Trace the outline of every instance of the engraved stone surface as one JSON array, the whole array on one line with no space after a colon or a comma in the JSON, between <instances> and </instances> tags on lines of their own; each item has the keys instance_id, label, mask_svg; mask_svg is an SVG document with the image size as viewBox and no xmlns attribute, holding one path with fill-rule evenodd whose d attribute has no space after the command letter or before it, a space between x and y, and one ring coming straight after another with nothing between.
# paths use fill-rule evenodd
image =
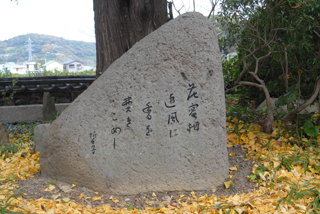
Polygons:
<instances>
[{"instance_id":1,"label":"engraved stone surface","mask_svg":"<svg viewBox=\"0 0 320 214\"><path fill-rule=\"evenodd\" d=\"M117 195L127 195L150 191L185 191L210 189L221 184L228 175L228 158L226 142L226 124L224 86L219 47L213 23L199 13L186 13L169 22L137 43L120 58L116 61L51 124L44 136L45 143L40 160L42 174L47 177L88 187L100 192L106 192Z\"/></svg>"}]
</instances>

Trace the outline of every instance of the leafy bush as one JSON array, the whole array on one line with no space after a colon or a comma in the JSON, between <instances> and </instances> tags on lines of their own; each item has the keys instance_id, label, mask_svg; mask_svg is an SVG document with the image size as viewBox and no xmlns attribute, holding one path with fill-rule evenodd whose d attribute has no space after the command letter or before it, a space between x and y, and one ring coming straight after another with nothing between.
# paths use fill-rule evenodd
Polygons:
<instances>
[{"instance_id":1,"label":"leafy bush","mask_svg":"<svg viewBox=\"0 0 320 214\"><path fill-rule=\"evenodd\" d=\"M6 144L3 145L0 149L0 154L4 159L10 157L14 154L18 152L22 149L24 148L24 143L33 140L34 129L36 125L41 124L38 122L31 121L29 122L24 122L16 124L6 124L7 131L9 134L13 134L13 137L10 143Z\"/></svg>"},{"instance_id":2,"label":"leafy bush","mask_svg":"<svg viewBox=\"0 0 320 214\"><path fill-rule=\"evenodd\" d=\"M14 212L9 210L8 208L11 207L16 207L20 209L25 210L19 206L15 205L11 203L15 198L23 194L21 192L17 194L10 194L10 191L8 190L5 192L7 193L1 194L5 196L5 199L1 199L0 202L0 213L3 214L7 213L12 214L24 214L20 212ZM4 190L6 189L1 189Z\"/></svg>"},{"instance_id":3,"label":"leafy bush","mask_svg":"<svg viewBox=\"0 0 320 214\"><path fill-rule=\"evenodd\" d=\"M13 92L9 93L9 96L6 96L8 92L7 91L3 91L5 92L2 92L2 97L4 104L5 105L9 105L10 101L12 100L15 93L16 92ZM14 87L18 80L19 79L14 79L12 80L12 84L13 85L9 86L9 88Z\"/></svg>"},{"instance_id":4,"label":"leafy bush","mask_svg":"<svg viewBox=\"0 0 320 214\"><path fill-rule=\"evenodd\" d=\"M66 70L61 71L57 70L49 71L45 70L43 71L28 71L28 73L26 74L11 74L10 78L11 77L21 77L38 76L65 76L82 75L96 75L96 72L93 70L87 70L79 72L69 72Z\"/></svg>"}]
</instances>

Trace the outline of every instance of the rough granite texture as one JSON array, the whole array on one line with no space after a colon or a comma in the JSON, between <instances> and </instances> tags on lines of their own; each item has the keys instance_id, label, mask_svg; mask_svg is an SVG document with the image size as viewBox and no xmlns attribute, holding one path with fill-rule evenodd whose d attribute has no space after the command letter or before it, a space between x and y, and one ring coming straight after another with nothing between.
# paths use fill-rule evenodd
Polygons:
<instances>
[{"instance_id":1,"label":"rough granite texture","mask_svg":"<svg viewBox=\"0 0 320 214\"><path fill-rule=\"evenodd\" d=\"M8 144L9 142L9 136L7 132L6 133L6 128L1 122L0 125L0 146L5 145L3 144Z\"/></svg>"},{"instance_id":2,"label":"rough granite texture","mask_svg":"<svg viewBox=\"0 0 320 214\"><path fill-rule=\"evenodd\" d=\"M228 158L226 142L226 124L224 86L220 54L214 26L209 20L199 13L186 13L169 22L137 43L132 48L116 61L53 122L44 136L44 145L40 160L42 174L53 179L85 186L97 191L120 195L128 195L151 191L185 191L209 189L221 184L228 175Z\"/></svg>"},{"instance_id":3,"label":"rough granite texture","mask_svg":"<svg viewBox=\"0 0 320 214\"><path fill-rule=\"evenodd\" d=\"M41 104L37 104L39 105L30 105L10 106L0 106L0 122L7 123L17 123L22 122L27 120L38 121L43 121L42 111L43 105ZM61 103L59 104L55 104L55 106L59 113L63 111L68 107L69 103Z\"/></svg>"},{"instance_id":4,"label":"rough granite texture","mask_svg":"<svg viewBox=\"0 0 320 214\"><path fill-rule=\"evenodd\" d=\"M48 121L56 119L57 111L55 107L55 101L54 97L50 97L50 93L48 92L44 92L43 99L43 106L42 110L43 116L43 121Z\"/></svg>"},{"instance_id":5,"label":"rough granite texture","mask_svg":"<svg viewBox=\"0 0 320 214\"><path fill-rule=\"evenodd\" d=\"M44 142L43 137L44 133L47 131L50 126L50 124L39 124L41 125L37 125L34 129L34 141L36 148L35 146L35 151L40 151L38 152L43 153Z\"/></svg>"}]
</instances>

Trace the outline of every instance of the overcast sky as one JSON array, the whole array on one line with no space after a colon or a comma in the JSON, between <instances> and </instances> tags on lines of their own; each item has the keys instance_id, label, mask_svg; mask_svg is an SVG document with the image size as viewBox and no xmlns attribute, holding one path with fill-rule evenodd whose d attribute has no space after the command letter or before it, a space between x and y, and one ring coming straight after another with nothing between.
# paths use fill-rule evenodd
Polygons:
<instances>
[{"instance_id":1,"label":"overcast sky","mask_svg":"<svg viewBox=\"0 0 320 214\"><path fill-rule=\"evenodd\" d=\"M90 42L95 42L94 31L94 23L93 0L19 0L18 5L15 1L5 0L0 0L0 6L1 10L0 15L0 41L6 40L16 36L31 33L43 34L61 37L66 39ZM209 0L195 0L196 4L196 11L203 13L206 17L209 13L211 8L211 4ZM174 2L178 10L184 5L180 12L193 11L193 5L192 0L175 0Z\"/></svg>"}]
</instances>

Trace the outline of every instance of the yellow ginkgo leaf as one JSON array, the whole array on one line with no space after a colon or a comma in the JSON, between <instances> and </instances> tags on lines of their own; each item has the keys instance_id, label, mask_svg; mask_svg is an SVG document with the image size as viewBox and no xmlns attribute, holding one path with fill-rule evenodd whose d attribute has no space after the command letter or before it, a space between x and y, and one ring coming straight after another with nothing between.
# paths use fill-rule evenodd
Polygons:
<instances>
[{"instance_id":1,"label":"yellow ginkgo leaf","mask_svg":"<svg viewBox=\"0 0 320 214\"><path fill-rule=\"evenodd\" d=\"M265 176L261 173L259 173L260 178L265 181L266 180Z\"/></svg>"},{"instance_id":2,"label":"yellow ginkgo leaf","mask_svg":"<svg viewBox=\"0 0 320 214\"><path fill-rule=\"evenodd\" d=\"M232 143L228 143L227 146L229 148L233 147L233 144Z\"/></svg>"},{"instance_id":3,"label":"yellow ginkgo leaf","mask_svg":"<svg viewBox=\"0 0 320 214\"><path fill-rule=\"evenodd\" d=\"M243 209L239 207L240 208L235 208L236 211L240 214L243 212Z\"/></svg>"},{"instance_id":4,"label":"yellow ginkgo leaf","mask_svg":"<svg viewBox=\"0 0 320 214\"><path fill-rule=\"evenodd\" d=\"M167 210L168 209L164 207L160 209L160 212L166 212Z\"/></svg>"},{"instance_id":5,"label":"yellow ginkgo leaf","mask_svg":"<svg viewBox=\"0 0 320 214\"><path fill-rule=\"evenodd\" d=\"M55 186L51 184L49 184L49 186L43 191L47 191L50 192L55 189Z\"/></svg>"},{"instance_id":6,"label":"yellow ginkgo leaf","mask_svg":"<svg viewBox=\"0 0 320 214\"><path fill-rule=\"evenodd\" d=\"M273 162L274 168L278 167L281 163L282 162L278 161L273 160Z\"/></svg>"},{"instance_id":7,"label":"yellow ginkgo leaf","mask_svg":"<svg viewBox=\"0 0 320 214\"><path fill-rule=\"evenodd\" d=\"M249 132L248 135L249 140L251 140L255 139L256 135L251 132Z\"/></svg>"},{"instance_id":8,"label":"yellow ginkgo leaf","mask_svg":"<svg viewBox=\"0 0 320 214\"><path fill-rule=\"evenodd\" d=\"M93 197L92 200L95 201L101 200L101 197Z\"/></svg>"},{"instance_id":9,"label":"yellow ginkgo leaf","mask_svg":"<svg viewBox=\"0 0 320 214\"><path fill-rule=\"evenodd\" d=\"M230 156L232 157L236 155L233 153L229 153L229 157Z\"/></svg>"},{"instance_id":10,"label":"yellow ginkgo leaf","mask_svg":"<svg viewBox=\"0 0 320 214\"><path fill-rule=\"evenodd\" d=\"M70 198L63 198L62 200L67 203L68 202L70 201Z\"/></svg>"},{"instance_id":11,"label":"yellow ginkgo leaf","mask_svg":"<svg viewBox=\"0 0 320 214\"><path fill-rule=\"evenodd\" d=\"M229 182L224 182L225 187L228 189L230 187L231 183L231 181L227 181Z\"/></svg>"},{"instance_id":12,"label":"yellow ginkgo leaf","mask_svg":"<svg viewBox=\"0 0 320 214\"><path fill-rule=\"evenodd\" d=\"M100 193L98 192L93 192L97 195Z\"/></svg>"},{"instance_id":13,"label":"yellow ginkgo leaf","mask_svg":"<svg viewBox=\"0 0 320 214\"><path fill-rule=\"evenodd\" d=\"M85 198L85 197L81 192L79 199L79 200L83 198Z\"/></svg>"},{"instance_id":14,"label":"yellow ginkgo leaf","mask_svg":"<svg viewBox=\"0 0 320 214\"><path fill-rule=\"evenodd\" d=\"M120 201L118 199L112 198L112 200L114 203L118 203Z\"/></svg>"},{"instance_id":15,"label":"yellow ginkgo leaf","mask_svg":"<svg viewBox=\"0 0 320 214\"><path fill-rule=\"evenodd\" d=\"M182 194L181 193L180 198L182 198L186 195Z\"/></svg>"},{"instance_id":16,"label":"yellow ginkgo leaf","mask_svg":"<svg viewBox=\"0 0 320 214\"><path fill-rule=\"evenodd\" d=\"M51 197L55 200L59 198L60 196L61 198L61 194L56 194L58 195L54 195Z\"/></svg>"},{"instance_id":17,"label":"yellow ginkgo leaf","mask_svg":"<svg viewBox=\"0 0 320 214\"><path fill-rule=\"evenodd\" d=\"M230 212L230 214L236 214L235 210L232 209Z\"/></svg>"},{"instance_id":18,"label":"yellow ginkgo leaf","mask_svg":"<svg viewBox=\"0 0 320 214\"><path fill-rule=\"evenodd\" d=\"M73 183L71 187L72 188L76 187L75 183L74 185Z\"/></svg>"},{"instance_id":19,"label":"yellow ginkgo leaf","mask_svg":"<svg viewBox=\"0 0 320 214\"><path fill-rule=\"evenodd\" d=\"M237 167L230 167L229 170L233 171L237 171Z\"/></svg>"}]
</instances>

